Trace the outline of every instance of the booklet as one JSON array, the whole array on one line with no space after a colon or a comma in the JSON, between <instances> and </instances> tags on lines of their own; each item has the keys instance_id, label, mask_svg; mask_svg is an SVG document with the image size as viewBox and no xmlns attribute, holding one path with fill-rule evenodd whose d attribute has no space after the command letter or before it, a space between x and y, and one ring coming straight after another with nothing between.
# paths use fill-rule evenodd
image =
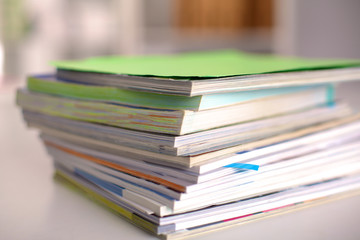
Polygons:
<instances>
[{"instance_id":1,"label":"booklet","mask_svg":"<svg viewBox=\"0 0 360 240\"><path fill-rule=\"evenodd\" d=\"M317 135L317 133L322 134L322 131L328 132L326 131L332 132L332 129L341 126L351 125L352 122L357 126L360 115L352 115L341 119L337 119L320 124L303 128L290 132L284 133L255 141L237 145L235 146L208 152L202 154L186 156L172 156L123 146L76 135L64 132L54 129L42 129L43 133L42 136L46 141L51 143L64 142L99 151L130 158L178 168L189 169L200 172L205 170L201 166L214 163L220 160L226 159L239 153L251 151L260 148L294 139L313 134ZM350 134L352 129L357 128L353 126L351 127L345 127L344 134ZM308 138L309 142L313 139L317 140L317 138Z\"/></svg>"},{"instance_id":2,"label":"booklet","mask_svg":"<svg viewBox=\"0 0 360 240\"><path fill-rule=\"evenodd\" d=\"M35 112L23 111L23 116L29 126L46 131L46 129L53 129L72 134L122 146L175 156L185 156L196 155L261 139L306 127L349 116L352 112L348 105L341 103L335 103L330 106L321 106L287 114L275 116L270 118L232 125L180 136L173 136L166 134L160 134L133 130L75 120L59 117L41 114Z\"/></svg>"},{"instance_id":3,"label":"booklet","mask_svg":"<svg viewBox=\"0 0 360 240\"><path fill-rule=\"evenodd\" d=\"M319 86L313 88L302 90L292 93L266 97L259 99L213 109L199 111L159 109L125 105L119 105L94 101L88 101L61 97L24 90L17 90L17 102L23 109L44 114L72 119L109 125L125 128L137 130L175 135L183 135L238 123L251 121L308 109L321 105L329 104L333 104L333 92L332 87L326 86Z\"/></svg>"},{"instance_id":4,"label":"booklet","mask_svg":"<svg viewBox=\"0 0 360 240\"><path fill-rule=\"evenodd\" d=\"M310 86L302 86L264 89L251 91L231 92L227 93L209 94L191 97L162 94L118 88L109 86L93 85L62 81L56 78L52 75L40 75L38 76L29 76L27 79L27 89L31 91L64 97L71 98L124 105L162 109L179 110L188 110L197 111L222 107L268 97L293 93L310 88ZM329 87L329 98L331 98L332 92L330 84Z\"/></svg>"},{"instance_id":5,"label":"booklet","mask_svg":"<svg viewBox=\"0 0 360 240\"><path fill-rule=\"evenodd\" d=\"M211 93L228 92L285 86L293 86L354 80L358 80L360 76L360 60L323 60L305 59L257 54L251 54L228 50L223 51L192 53L163 56L124 57L118 56L100 57L78 60L52 62L57 69L57 76L62 79L98 85L105 85L154 92L191 96Z\"/></svg>"}]
</instances>

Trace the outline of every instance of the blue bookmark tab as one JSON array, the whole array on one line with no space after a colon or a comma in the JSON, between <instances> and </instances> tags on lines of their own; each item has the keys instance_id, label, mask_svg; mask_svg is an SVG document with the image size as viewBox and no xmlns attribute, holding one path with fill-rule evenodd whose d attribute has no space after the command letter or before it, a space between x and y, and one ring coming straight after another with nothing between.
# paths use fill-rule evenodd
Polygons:
<instances>
[{"instance_id":1,"label":"blue bookmark tab","mask_svg":"<svg viewBox=\"0 0 360 240\"><path fill-rule=\"evenodd\" d=\"M224 166L225 167L234 168L245 169L258 171L259 167L259 165L252 164L242 163L234 163Z\"/></svg>"}]
</instances>

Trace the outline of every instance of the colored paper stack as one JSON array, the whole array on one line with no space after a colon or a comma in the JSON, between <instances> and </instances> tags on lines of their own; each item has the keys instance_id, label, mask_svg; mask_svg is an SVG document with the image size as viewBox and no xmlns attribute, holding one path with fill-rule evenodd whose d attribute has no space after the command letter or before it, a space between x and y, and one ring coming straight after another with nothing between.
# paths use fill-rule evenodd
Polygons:
<instances>
[{"instance_id":1,"label":"colored paper stack","mask_svg":"<svg viewBox=\"0 0 360 240\"><path fill-rule=\"evenodd\" d=\"M360 63L356 61L333 61L293 59L226 51L219 52L184 54L171 56L123 57L114 57L93 58L84 60L55 62L57 74L49 75L29 76L26 89L17 90L17 103L23 110L24 118L29 126L40 129L42 139L55 164L57 178L77 187L135 224L163 238L181 238L240 224L253 220L357 193L360 189L360 115L356 114L343 102L335 101L333 83L360 79Z\"/></svg>"}]
</instances>

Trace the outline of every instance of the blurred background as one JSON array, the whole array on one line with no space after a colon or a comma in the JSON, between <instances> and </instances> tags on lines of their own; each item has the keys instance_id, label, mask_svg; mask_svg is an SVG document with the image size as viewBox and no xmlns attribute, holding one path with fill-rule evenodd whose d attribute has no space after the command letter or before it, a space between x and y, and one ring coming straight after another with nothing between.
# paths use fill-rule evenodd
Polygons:
<instances>
[{"instance_id":1,"label":"blurred background","mask_svg":"<svg viewBox=\"0 0 360 240\"><path fill-rule=\"evenodd\" d=\"M4 86L23 83L27 74L54 71L49 64L50 60L81 58L92 56L122 54L126 55L157 54L232 48L252 52L270 53L308 57L339 58L360 58L360 1L355 0L190 0L0 0L0 88Z\"/></svg>"},{"instance_id":2,"label":"blurred background","mask_svg":"<svg viewBox=\"0 0 360 240\"><path fill-rule=\"evenodd\" d=\"M221 49L235 49L259 53L270 53L306 57L339 58L360 58L360 0L0 0L0 211L0 239L65 239L69 238L82 239L89 234L90 238L103 238L105 230L108 238L123 233L122 222L118 223L117 217L68 190L50 180L53 174L53 166L40 141L36 130L28 130L15 103L15 90L18 85L25 85L25 76L29 74L51 72L55 69L48 63L53 60L83 58L102 55L113 55L168 54L182 52ZM241 229L242 236L251 238L259 233L262 238L264 232L279 239L300 238L307 234L323 240L328 236L332 239L359 239L358 217L359 213L359 198L336 204L328 205L305 212L299 212L297 217L283 216L276 221L265 221L261 230L257 224ZM344 98L360 111L360 81L352 83L341 84L338 90L339 97ZM148 238L145 234L128 224L125 231L141 238ZM284 221L294 223L284 232ZM101 223L92 220L94 215L101 219ZM239 233L235 231L233 236Z\"/></svg>"}]
</instances>

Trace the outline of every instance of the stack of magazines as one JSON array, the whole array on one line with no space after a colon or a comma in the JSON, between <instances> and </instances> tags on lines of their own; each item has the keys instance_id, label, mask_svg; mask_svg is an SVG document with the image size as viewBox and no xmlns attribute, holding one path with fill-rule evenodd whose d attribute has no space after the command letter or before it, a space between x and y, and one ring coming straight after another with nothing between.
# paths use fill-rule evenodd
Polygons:
<instances>
[{"instance_id":1,"label":"stack of magazines","mask_svg":"<svg viewBox=\"0 0 360 240\"><path fill-rule=\"evenodd\" d=\"M57 69L55 74L28 76L27 87L17 91L17 103L22 109L24 118L27 124L40 130L40 137L54 162L57 179L76 187L95 200L100 202L138 226L162 238L169 239L181 238L205 233L358 193L360 189L360 115L353 112L347 104L335 98L335 83L360 79L360 61L311 60L249 54L233 51L191 53L167 56L123 57L101 57L72 61L59 61L53 63Z\"/></svg>"}]
</instances>

